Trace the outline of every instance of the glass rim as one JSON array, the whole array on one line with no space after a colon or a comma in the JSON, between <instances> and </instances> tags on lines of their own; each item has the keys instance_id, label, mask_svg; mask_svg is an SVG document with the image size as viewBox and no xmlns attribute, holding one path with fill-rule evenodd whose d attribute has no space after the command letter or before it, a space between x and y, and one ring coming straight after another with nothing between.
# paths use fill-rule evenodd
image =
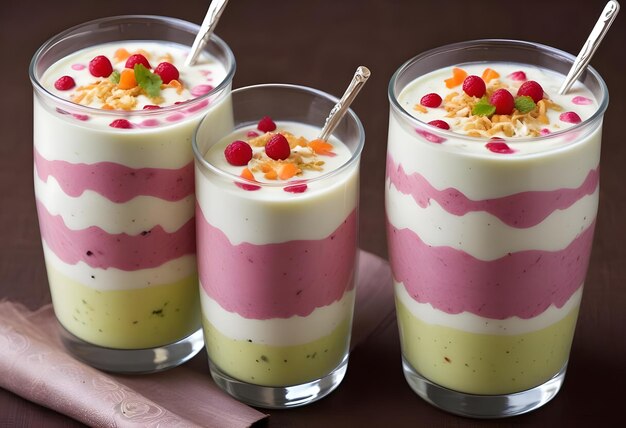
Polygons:
<instances>
[{"instance_id":1,"label":"glass rim","mask_svg":"<svg viewBox=\"0 0 626 428\"><path fill-rule=\"evenodd\" d=\"M227 59L230 63L230 67L226 69L226 75L223 80L208 93L191 99L180 104L163 107L157 110L134 110L130 111L110 110L104 110L75 103L67 99L62 98L45 88L35 74L35 67L42 54L57 43L65 39L69 35L84 27L100 23L108 23L117 21L140 20L149 20L172 24L182 29L190 29L196 34L201 27L197 24L177 18L155 15L118 15L91 20L71 27L52 36L39 47L31 59L29 67L29 75L33 88L40 93L60 104L72 109L95 115L112 116L129 115L144 116L148 117L187 108L193 104L207 100L226 89L231 83L236 70L236 61L232 51L225 41L213 33L208 43L212 42L225 51Z\"/></svg>"},{"instance_id":2,"label":"glass rim","mask_svg":"<svg viewBox=\"0 0 626 428\"><path fill-rule=\"evenodd\" d=\"M365 143L365 130L359 118L350 107L342 119L342 121L349 117L355 122L358 133L358 141L357 146L349 158L337 168L319 176L300 180L281 182L265 182L253 181L223 170L206 160L201 154L198 146L197 137L200 129L207 117L206 115L198 125L192 136L192 147L195 159L203 168L223 178L246 184L269 188L281 188L288 186L316 182L326 180L336 175L338 175L359 160ZM307 93L327 100L335 104L339 101L339 99L323 91L305 86L292 84L269 83L241 87L231 91L231 95L235 95L247 91L259 89L285 89Z\"/></svg>"},{"instance_id":3,"label":"glass rim","mask_svg":"<svg viewBox=\"0 0 626 428\"><path fill-rule=\"evenodd\" d=\"M443 137L468 141L474 143L478 141L486 141L486 137L477 137L456 133L450 130L445 130L434 127L423 121L413 116L405 109L400 104L395 93L395 85L401 74L410 68L414 63L424 60L433 55L450 51L473 47L483 44L531 48L539 49L542 54L552 54L571 63L575 60L575 56L559 49L539 43L510 39L478 39L448 44L425 51L411 58L402 64L393 74L388 84L388 97L391 107L403 117L411 122L427 127L428 131ZM602 95L598 108L589 118L571 127L545 135L534 137L515 138L513 142L518 143L544 141L560 137L573 132L589 127L598 120L602 118L608 106L609 97L608 87L600 75L590 64L584 70L592 74L597 81L601 89Z\"/></svg>"}]
</instances>

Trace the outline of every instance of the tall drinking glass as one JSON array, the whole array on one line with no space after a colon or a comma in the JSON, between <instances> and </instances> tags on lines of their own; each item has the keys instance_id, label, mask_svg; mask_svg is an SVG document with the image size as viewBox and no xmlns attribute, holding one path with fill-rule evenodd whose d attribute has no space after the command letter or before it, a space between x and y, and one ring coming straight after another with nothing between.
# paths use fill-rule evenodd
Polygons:
<instances>
[{"instance_id":1,"label":"tall drinking glass","mask_svg":"<svg viewBox=\"0 0 626 428\"><path fill-rule=\"evenodd\" d=\"M199 26L173 18L150 16L122 16L95 20L69 29L48 40L36 53L31 62L30 75L34 90L34 183L41 235L54 311L62 327L63 342L74 356L102 370L134 373L158 371L183 363L203 347L195 256L194 179L191 137L203 115L230 93L235 64L233 54L223 41L213 35L196 66L188 68L182 64Z\"/></svg>"},{"instance_id":2,"label":"tall drinking glass","mask_svg":"<svg viewBox=\"0 0 626 428\"><path fill-rule=\"evenodd\" d=\"M357 254L359 161L364 142L364 130L356 115L350 110L327 143L314 142L329 112L337 101L334 97L310 88L287 85L260 85L234 90L226 102L230 109L230 117L225 121L222 108L210 111L199 127L194 142L196 170L198 260L204 331L212 377L223 389L244 402L260 407L281 408L303 405L324 397L338 386L346 373L354 301ZM254 149L243 159L232 153L246 153L250 146ZM285 152L274 149L284 138ZM242 151L230 150L238 144Z\"/></svg>"},{"instance_id":3,"label":"tall drinking glass","mask_svg":"<svg viewBox=\"0 0 626 428\"><path fill-rule=\"evenodd\" d=\"M390 116L386 179L386 209L389 252L393 274L404 374L411 388L425 400L447 411L465 416L491 418L520 414L538 408L557 394L564 380L591 250L599 192L599 167L602 119L608 103L607 87L595 69L588 67L573 90L561 98L556 92L574 57L557 49L528 42L500 40L481 40L450 45L423 53L403 64L389 82ZM509 108L492 95L499 89L508 90ZM543 93L537 91L531 80L542 85Z\"/></svg>"}]
</instances>

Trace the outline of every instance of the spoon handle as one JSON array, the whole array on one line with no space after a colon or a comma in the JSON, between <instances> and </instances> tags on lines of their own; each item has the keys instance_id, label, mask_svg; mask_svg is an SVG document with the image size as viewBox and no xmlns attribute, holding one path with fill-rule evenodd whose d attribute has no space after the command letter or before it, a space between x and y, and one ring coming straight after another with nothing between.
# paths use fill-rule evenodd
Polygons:
<instances>
[{"instance_id":1,"label":"spoon handle","mask_svg":"<svg viewBox=\"0 0 626 428\"><path fill-rule=\"evenodd\" d=\"M579 77L590 61L592 57L615 18L620 8L619 3L614 0L610 0L606 5L604 9L572 66L565 80L559 90L559 94L564 95Z\"/></svg>"},{"instance_id":2,"label":"spoon handle","mask_svg":"<svg viewBox=\"0 0 626 428\"><path fill-rule=\"evenodd\" d=\"M364 66L359 66L356 71L350 83L342 97L336 105L332 109L327 118L318 139L326 141L337 126L347 111L349 107L371 74L370 70Z\"/></svg>"},{"instance_id":3,"label":"spoon handle","mask_svg":"<svg viewBox=\"0 0 626 428\"><path fill-rule=\"evenodd\" d=\"M210 36L214 31L221 16L229 0L213 0L210 5L206 15L185 62L186 67L194 65L201 51L209 40Z\"/></svg>"}]
</instances>

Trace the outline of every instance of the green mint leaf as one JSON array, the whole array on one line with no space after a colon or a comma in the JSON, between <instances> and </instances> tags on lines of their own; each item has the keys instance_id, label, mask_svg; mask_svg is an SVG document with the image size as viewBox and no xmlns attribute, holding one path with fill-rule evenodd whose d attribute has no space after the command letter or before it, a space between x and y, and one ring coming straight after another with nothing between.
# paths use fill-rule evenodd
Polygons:
<instances>
[{"instance_id":1,"label":"green mint leaf","mask_svg":"<svg viewBox=\"0 0 626 428\"><path fill-rule=\"evenodd\" d=\"M142 64L139 63L134 65L134 72L136 81L139 86L145 90L149 97L157 97L160 93L160 87L162 83L162 79L158 75L153 73L149 70Z\"/></svg>"},{"instance_id":2,"label":"green mint leaf","mask_svg":"<svg viewBox=\"0 0 626 428\"><path fill-rule=\"evenodd\" d=\"M116 71L113 71L109 77L110 81L116 84L119 84L120 80L120 72Z\"/></svg>"},{"instance_id":3,"label":"green mint leaf","mask_svg":"<svg viewBox=\"0 0 626 428\"><path fill-rule=\"evenodd\" d=\"M516 96L515 99L515 107L520 113L525 114L535 109L536 105L534 101L531 97L527 96Z\"/></svg>"},{"instance_id":4,"label":"green mint leaf","mask_svg":"<svg viewBox=\"0 0 626 428\"><path fill-rule=\"evenodd\" d=\"M495 113L496 109L495 105L490 104L486 96L484 96L475 104L472 110L472 115L483 116L491 116Z\"/></svg>"}]
</instances>

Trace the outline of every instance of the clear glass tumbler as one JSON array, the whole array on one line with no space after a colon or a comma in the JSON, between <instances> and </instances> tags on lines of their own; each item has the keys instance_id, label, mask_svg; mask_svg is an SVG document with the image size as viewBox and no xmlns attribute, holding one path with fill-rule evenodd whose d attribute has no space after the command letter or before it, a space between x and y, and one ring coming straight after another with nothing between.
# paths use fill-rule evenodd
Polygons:
<instances>
[{"instance_id":1,"label":"clear glass tumbler","mask_svg":"<svg viewBox=\"0 0 626 428\"><path fill-rule=\"evenodd\" d=\"M264 408L283 408L304 405L324 397L338 386L345 374L347 366L354 300L357 256L359 161L364 142L364 130L356 115L350 110L333 134L350 150L343 163L313 178L289 182L250 182L222 168L207 154L213 146L231 135L237 129L257 123L263 116L269 116L281 127L281 121L321 128L327 115L338 100L322 92L305 87L275 84L235 89L225 102L231 116L224 118L225 109L216 109L208 113L198 129L194 141L196 171L198 263L205 339L213 379L226 391L243 402Z\"/></svg>"},{"instance_id":2,"label":"clear glass tumbler","mask_svg":"<svg viewBox=\"0 0 626 428\"><path fill-rule=\"evenodd\" d=\"M400 67L389 82L390 115L386 177L386 208L389 254L393 273L404 374L413 391L432 404L449 412L471 417L490 418L510 416L537 409L556 395L564 379L592 245L599 193L598 183L602 120L609 100L606 85L595 70L589 66L579 80L593 93L599 105L593 116L570 128L535 138L506 139L521 150L510 155L470 149L474 146L484 147L488 139L468 136L430 126L414 117L398 100L401 92L418 77L442 68L472 63L516 63L567 74L574 57L557 49L528 42L501 40L478 40L449 45L420 54Z\"/></svg>"},{"instance_id":3,"label":"clear glass tumbler","mask_svg":"<svg viewBox=\"0 0 626 428\"><path fill-rule=\"evenodd\" d=\"M34 170L35 192L46 265L55 314L61 325L63 342L71 354L95 367L112 372L141 373L163 370L183 363L203 348L195 252L194 189L192 135L203 115L230 93L235 64L232 52L222 40L213 35L204 50L224 66L225 78L193 99L163 108L131 111L93 108L64 99L45 87L42 78L47 69L74 52L97 45L132 41L190 46L200 26L172 18L152 16L121 16L95 20L69 29L55 36L41 46L31 61L30 76L34 90ZM132 129L120 129L108 125L120 120L133 125ZM73 64L73 70L85 69L87 65Z\"/></svg>"}]
</instances>

